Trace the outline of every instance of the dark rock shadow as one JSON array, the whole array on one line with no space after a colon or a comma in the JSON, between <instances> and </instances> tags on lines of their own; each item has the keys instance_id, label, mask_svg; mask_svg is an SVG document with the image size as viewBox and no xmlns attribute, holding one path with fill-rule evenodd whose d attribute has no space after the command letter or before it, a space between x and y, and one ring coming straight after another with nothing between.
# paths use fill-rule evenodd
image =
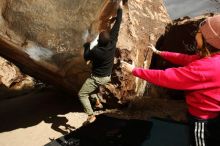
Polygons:
<instances>
[{"instance_id":1,"label":"dark rock shadow","mask_svg":"<svg viewBox=\"0 0 220 146\"><path fill-rule=\"evenodd\" d=\"M0 102L3 100L12 99L10 98L15 98L15 97L24 95L29 94L29 93L34 91L34 89L32 88L27 88L20 90L11 89L7 87L2 84L0 86Z\"/></svg>"}]
</instances>

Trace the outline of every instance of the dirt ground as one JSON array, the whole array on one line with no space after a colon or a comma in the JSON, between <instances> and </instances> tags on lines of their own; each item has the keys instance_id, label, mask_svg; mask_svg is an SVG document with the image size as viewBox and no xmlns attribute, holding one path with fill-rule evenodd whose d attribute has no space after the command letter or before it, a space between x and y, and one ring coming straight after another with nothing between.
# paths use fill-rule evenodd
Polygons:
<instances>
[{"instance_id":1,"label":"dirt ground","mask_svg":"<svg viewBox=\"0 0 220 146\"><path fill-rule=\"evenodd\" d=\"M47 144L48 142L72 131L82 126L87 117L83 111L80 103L76 98L61 92L59 92L53 89L45 89L41 90L37 90L15 98L0 101L0 118L1 116L0 125L0 146L39 146ZM114 109L110 109L103 111L99 111L95 114L104 114L115 117L129 119L141 119L146 120L152 116L170 118L180 121L184 119L184 115L185 107L182 100L176 101L162 99L158 99L154 100L150 98L146 98L145 103L146 103L145 108L141 107L143 109L137 108L134 106L129 106L120 110Z\"/></svg>"}]
</instances>

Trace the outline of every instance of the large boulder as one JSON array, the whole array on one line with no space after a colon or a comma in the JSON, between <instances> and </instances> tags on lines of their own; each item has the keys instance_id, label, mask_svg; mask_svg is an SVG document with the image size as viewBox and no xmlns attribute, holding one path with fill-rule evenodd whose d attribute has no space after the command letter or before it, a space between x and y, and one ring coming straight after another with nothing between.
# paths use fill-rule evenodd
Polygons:
<instances>
[{"instance_id":1,"label":"large boulder","mask_svg":"<svg viewBox=\"0 0 220 146\"><path fill-rule=\"evenodd\" d=\"M90 65L86 65L82 55L83 51L84 35L89 32L92 38L103 29L108 29L109 25L109 19L115 16L118 5L118 0L40 0L0 0L0 50L0 55L18 65L22 71L36 78L67 90L73 93L77 93L83 83L90 73ZM144 0L139 0L135 1L128 1L124 8L123 19L119 36L119 40L117 45L118 49L115 60L115 64L112 76L112 82L106 87L112 95L120 99L129 99L138 96L142 96L145 91L146 82L122 72L120 66L120 60L124 60L145 68L149 68L151 62L152 52L146 47L150 43L155 44L158 39L165 31L165 26L171 21L161 0L154 1Z\"/></svg>"}]
</instances>

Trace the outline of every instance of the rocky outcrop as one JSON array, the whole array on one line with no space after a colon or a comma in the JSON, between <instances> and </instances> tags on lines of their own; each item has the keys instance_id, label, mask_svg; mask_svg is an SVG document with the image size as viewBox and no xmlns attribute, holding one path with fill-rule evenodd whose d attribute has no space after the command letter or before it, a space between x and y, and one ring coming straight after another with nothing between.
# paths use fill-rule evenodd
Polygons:
<instances>
[{"instance_id":1,"label":"rocky outcrop","mask_svg":"<svg viewBox=\"0 0 220 146\"><path fill-rule=\"evenodd\" d=\"M1 57L0 58L0 84L2 84L9 88L18 89L22 88L31 87L34 85L34 79L29 76L22 74L19 69L15 65Z\"/></svg>"},{"instance_id":2,"label":"rocky outcrop","mask_svg":"<svg viewBox=\"0 0 220 146\"><path fill-rule=\"evenodd\" d=\"M78 0L74 1L70 0L50 0L46 1L42 0L29 1L23 0L0 0L0 10L1 14L0 19L0 55L16 64L23 72L43 81L65 89L73 93L77 93L83 82L90 73L90 66L87 66L82 56L83 50L84 34L89 32L92 38L103 29L108 29L109 25L109 19L115 16L118 4L118 0ZM131 62L137 65L146 68L150 66L152 54L146 46L150 43L155 44L158 39L165 31L165 27L170 21L162 0L153 1L149 0L136 1L128 1L124 8L123 21L120 32L118 44L117 43L118 51L116 55L114 70L112 76L112 82L106 87L111 94L119 99L129 99L138 96L142 96L145 91L146 83L142 80L133 77L121 71L120 66L120 60Z\"/></svg>"},{"instance_id":3,"label":"rocky outcrop","mask_svg":"<svg viewBox=\"0 0 220 146\"><path fill-rule=\"evenodd\" d=\"M137 66L145 68L149 68L151 62L152 52L148 48L149 43L155 44L160 37L160 36L164 34L166 25L171 22L164 6L162 1L150 1L145 0L145 1L128 1L128 7L125 12L123 19L124 24L123 22L120 32L118 46L119 49L116 55L117 60L123 60L134 64ZM116 61L115 68L113 72L113 83L106 86L114 96L119 98L123 103L123 101L137 99L137 97L142 98L146 88L147 82L143 81L142 79L136 78L125 72L121 72L120 63Z\"/></svg>"},{"instance_id":4,"label":"rocky outcrop","mask_svg":"<svg viewBox=\"0 0 220 146\"><path fill-rule=\"evenodd\" d=\"M46 2L42 0L33 1L15 0L7 1L1 0L2 6L1 12L2 12L0 40L1 42L1 55L18 65L22 71L44 81L66 89L76 91L89 72L89 67L85 65L82 56L83 49L82 48L83 41L82 37L87 30L91 27L91 35L95 34L99 31L98 24L102 21L98 19L103 7L107 5L107 1L98 0L96 1L90 1L86 0L82 1L73 1L69 0L61 1L48 1Z\"/></svg>"}]
</instances>

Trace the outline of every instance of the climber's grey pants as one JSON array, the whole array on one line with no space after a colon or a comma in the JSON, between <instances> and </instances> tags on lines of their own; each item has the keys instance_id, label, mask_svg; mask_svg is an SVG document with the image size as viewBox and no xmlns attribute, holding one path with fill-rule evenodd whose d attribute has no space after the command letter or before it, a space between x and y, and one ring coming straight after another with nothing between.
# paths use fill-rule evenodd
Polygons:
<instances>
[{"instance_id":1,"label":"climber's grey pants","mask_svg":"<svg viewBox=\"0 0 220 146\"><path fill-rule=\"evenodd\" d=\"M100 85L104 85L109 82L110 82L111 78L111 76L101 77L99 77L91 75L85 82L81 88L78 94L80 102L82 103L84 110L88 115L92 115L93 114L93 110L89 99L90 94L96 90ZM92 96L91 94L91 97L95 98L98 96Z\"/></svg>"}]
</instances>

